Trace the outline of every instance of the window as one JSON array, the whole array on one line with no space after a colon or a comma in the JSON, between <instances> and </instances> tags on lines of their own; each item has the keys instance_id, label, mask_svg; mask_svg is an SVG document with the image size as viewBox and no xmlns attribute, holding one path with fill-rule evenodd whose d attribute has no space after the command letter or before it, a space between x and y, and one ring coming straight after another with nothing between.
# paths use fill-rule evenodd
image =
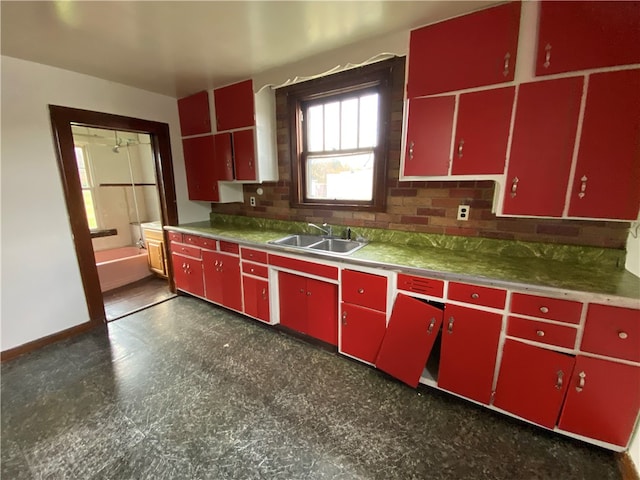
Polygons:
<instances>
[{"instance_id":1,"label":"window","mask_svg":"<svg viewBox=\"0 0 640 480\"><path fill-rule=\"evenodd\" d=\"M398 64L397 59L390 60L291 86L285 89L289 104L292 172L291 204L295 207L311 207L326 206L330 208L383 210L385 200L386 146L388 133L386 127L389 123L389 95L392 69Z\"/></svg>"},{"instance_id":2,"label":"window","mask_svg":"<svg viewBox=\"0 0 640 480\"><path fill-rule=\"evenodd\" d=\"M80 178L84 203L86 213L89 226L90 229L98 229L98 224L96 210L92 188L91 176L85 160L85 155L84 148L79 146L75 146L75 153L79 176Z\"/></svg>"}]
</instances>

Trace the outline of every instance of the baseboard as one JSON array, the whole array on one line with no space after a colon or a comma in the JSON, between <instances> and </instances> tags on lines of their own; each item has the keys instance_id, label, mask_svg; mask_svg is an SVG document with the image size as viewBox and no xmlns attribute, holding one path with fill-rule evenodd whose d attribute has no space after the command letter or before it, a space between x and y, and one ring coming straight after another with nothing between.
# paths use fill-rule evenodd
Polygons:
<instances>
[{"instance_id":1,"label":"baseboard","mask_svg":"<svg viewBox=\"0 0 640 480\"><path fill-rule=\"evenodd\" d=\"M0 352L0 362L4 362L56 342L78 335L99 327L105 327L105 324L93 322L87 322L38 339L10 349Z\"/></svg>"},{"instance_id":2,"label":"baseboard","mask_svg":"<svg viewBox=\"0 0 640 480\"><path fill-rule=\"evenodd\" d=\"M616 455L617 459L618 467L620 471L622 480L640 480L640 476L628 452L622 452L617 454Z\"/></svg>"}]
</instances>

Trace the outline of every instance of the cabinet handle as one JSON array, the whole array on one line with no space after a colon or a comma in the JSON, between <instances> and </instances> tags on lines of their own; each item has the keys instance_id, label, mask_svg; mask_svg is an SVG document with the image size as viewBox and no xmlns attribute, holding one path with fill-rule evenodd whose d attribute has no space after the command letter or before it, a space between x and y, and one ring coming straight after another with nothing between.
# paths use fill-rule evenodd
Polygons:
<instances>
[{"instance_id":1,"label":"cabinet handle","mask_svg":"<svg viewBox=\"0 0 640 480\"><path fill-rule=\"evenodd\" d=\"M587 176L584 176L580 179L581 181L580 193L579 191L578 196L581 199L585 197L586 193L585 193L587 186L587 180L588 180Z\"/></svg>"},{"instance_id":2,"label":"cabinet handle","mask_svg":"<svg viewBox=\"0 0 640 480\"><path fill-rule=\"evenodd\" d=\"M550 65L551 52L552 46L549 44L548 43L545 47L545 61L543 64L544 68L548 68Z\"/></svg>"},{"instance_id":3,"label":"cabinet handle","mask_svg":"<svg viewBox=\"0 0 640 480\"><path fill-rule=\"evenodd\" d=\"M345 327L347 324L347 313L345 310L342 314L342 323Z\"/></svg>"},{"instance_id":4,"label":"cabinet handle","mask_svg":"<svg viewBox=\"0 0 640 480\"><path fill-rule=\"evenodd\" d=\"M448 332L449 334L453 333L453 330L454 318L452 315L449 319L448 324Z\"/></svg>"},{"instance_id":5,"label":"cabinet handle","mask_svg":"<svg viewBox=\"0 0 640 480\"><path fill-rule=\"evenodd\" d=\"M618 337L623 340L628 338L628 334L624 331L619 331L618 333Z\"/></svg>"},{"instance_id":6,"label":"cabinet handle","mask_svg":"<svg viewBox=\"0 0 640 480\"><path fill-rule=\"evenodd\" d=\"M307 291L306 294L307 296L311 296L311 292L309 291Z\"/></svg>"},{"instance_id":7,"label":"cabinet handle","mask_svg":"<svg viewBox=\"0 0 640 480\"><path fill-rule=\"evenodd\" d=\"M517 193L517 185L519 181L518 177L514 177L512 181L511 191L510 195L512 199L513 198L516 197Z\"/></svg>"},{"instance_id":8,"label":"cabinet handle","mask_svg":"<svg viewBox=\"0 0 640 480\"><path fill-rule=\"evenodd\" d=\"M183 262L182 267L183 270L186 269L186 263L184 263Z\"/></svg>"},{"instance_id":9,"label":"cabinet handle","mask_svg":"<svg viewBox=\"0 0 640 480\"><path fill-rule=\"evenodd\" d=\"M545 333L543 330L537 330L536 333L537 336L540 337L544 337Z\"/></svg>"},{"instance_id":10,"label":"cabinet handle","mask_svg":"<svg viewBox=\"0 0 640 480\"><path fill-rule=\"evenodd\" d=\"M300 293L303 293L304 295L305 291L305 290L301 288L300 291Z\"/></svg>"},{"instance_id":11,"label":"cabinet handle","mask_svg":"<svg viewBox=\"0 0 640 480\"><path fill-rule=\"evenodd\" d=\"M581 372L580 372L578 376L579 376L578 384L576 387L576 391L578 392L582 392L583 388L584 388L585 384L586 373L583 371Z\"/></svg>"},{"instance_id":12,"label":"cabinet handle","mask_svg":"<svg viewBox=\"0 0 640 480\"><path fill-rule=\"evenodd\" d=\"M219 265L219 261L217 259L214 263L214 266L218 267L217 266Z\"/></svg>"},{"instance_id":13,"label":"cabinet handle","mask_svg":"<svg viewBox=\"0 0 640 480\"><path fill-rule=\"evenodd\" d=\"M266 288L263 288L262 291L262 296L263 300L266 300Z\"/></svg>"},{"instance_id":14,"label":"cabinet handle","mask_svg":"<svg viewBox=\"0 0 640 480\"><path fill-rule=\"evenodd\" d=\"M457 154L458 158L462 158L463 156L464 139L460 139L457 149Z\"/></svg>"},{"instance_id":15,"label":"cabinet handle","mask_svg":"<svg viewBox=\"0 0 640 480\"><path fill-rule=\"evenodd\" d=\"M254 273L255 271L254 267L253 269L252 267L250 270L251 273Z\"/></svg>"},{"instance_id":16,"label":"cabinet handle","mask_svg":"<svg viewBox=\"0 0 640 480\"><path fill-rule=\"evenodd\" d=\"M541 313L545 314L549 312L549 308L545 306L541 306L539 309Z\"/></svg>"},{"instance_id":17,"label":"cabinet handle","mask_svg":"<svg viewBox=\"0 0 640 480\"><path fill-rule=\"evenodd\" d=\"M471 296L472 299L477 299L479 298L479 294L477 293L472 293Z\"/></svg>"},{"instance_id":18,"label":"cabinet handle","mask_svg":"<svg viewBox=\"0 0 640 480\"><path fill-rule=\"evenodd\" d=\"M436 321L435 317L433 318L432 318L428 327L427 332L429 334L431 334L435 325Z\"/></svg>"},{"instance_id":19,"label":"cabinet handle","mask_svg":"<svg viewBox=\"0 0 640 480\"><path fill-rule=\"evenodd\" d=\"M556 383L555 388L559 390L562 388L563 384L563 379L564 373L562 370L558 370L557 375L557 379Z\"/></svg>"},{"instance_id":20,"label":"cabinet handle","mask_svg":"<svg viewBox=\"0 0 640 480\"><path fill-rule=\"evenodd\" d=\"M364 292L364 288L359 288L358 291L359 294L363 294Z\"/></svg>"},{"instance_id":21,"label":"cabinet handle","mask_svg":"<svg viewBox=\"0 0 640 480\"><path fill-rule=\"evenodd\" d=\"M505 77L508 76L509 73L510 61L511 56L509 52L507 52L504 57L503 74Z\"/></svg>"},{"instance_id":22,"label":"cabinet handle","mask_svg":"<svg viewBox=\"0 0 640 480\"><path fill-rule=\"evenodd\" d=\"M409 151L409 159L412 160L414 156L414 142L412 141L410 142Z\"/></svg>"}]
</instances>

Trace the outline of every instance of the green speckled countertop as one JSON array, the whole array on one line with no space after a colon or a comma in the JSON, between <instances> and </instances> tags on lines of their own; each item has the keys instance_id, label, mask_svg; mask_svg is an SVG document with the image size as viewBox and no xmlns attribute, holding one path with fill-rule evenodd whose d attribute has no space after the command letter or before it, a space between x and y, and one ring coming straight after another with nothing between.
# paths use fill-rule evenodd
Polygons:
<instances>
[{"instance_id":1,"label":"green speckled countertop","mask_svg":"<svg viewBox=\"0 0 640 480\"><path fill-rule=\"evenodd\" d=\"M525 289L542 293L551 289L586 292L605 297L598 300L603 302L611 297L623 297L625 305L640 300L640 279L621 267L624 263L624 252L619 250L460 237L358 228L353 231L353 238L360 235L371 240L367 246L347 256L341 256L267 244L291 233L320 233L301 223L212 214L212 221L189 223L166 229L204 235L248 245L258 246L274 252L293 253L313 258L408 272L432 277ZM337 226L334 233L343 233Z\"/></svg>"}]
</instances>

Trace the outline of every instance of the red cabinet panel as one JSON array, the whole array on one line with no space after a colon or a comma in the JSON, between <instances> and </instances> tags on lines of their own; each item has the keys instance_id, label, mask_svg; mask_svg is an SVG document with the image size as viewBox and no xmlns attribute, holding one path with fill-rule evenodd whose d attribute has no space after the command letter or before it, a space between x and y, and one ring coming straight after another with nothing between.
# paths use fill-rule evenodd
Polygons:
<instances>
[{"instance_id":1,"label":"red cabinet panel","mask_svg":"<svg viewBox=\"0 0 640 480\"><path fill-rule=\"evenodd\" d=\"M182 140L189 199L199 201L219 201L219 196L217 180L215 173L215 154L214 139L212 135L207 136L188 138Z\"/></svg>"},{"instance_id":2,"label":"red cabinet panel","mask_svg":"<svg viewBox=\"0 0 640 480\"><path fill-rule=\"evenodd\" d=\"M243 288L244 312L248 315L268 323L270 320L269 293L269 288L268 281L246 276L243 276Z\"/></svg>"},{"instance_id":3,"label":"red cabinet panel","mask_svg":"<svg viewBox=\"0 0 640 480\"><path fill-rule=\"evenodd\" d=\"M306 279L307 309L308 324L306 333L312 337L334 345L338 345L338 336L337 332L338 326L338 289L337 285L313 279Z\"/></svg>"},{"instance_id":4,"label":"red cabinet panel","mask_svg":"<svg viewBox=\"0 0 640 480\"><path fill-rule=\"evenodd\" d=\"M421 28L411 32L407 91L409 98L431 94L511 81L514 77L520 17L520 2L512 2L507 4L487 9Z\"/></svg>"},{"instance_id":5,"label":"red cabinet panel","mask_svg":"<svg viewBox=\"0 0 640 480\"><path fill-rule=\"evenodd\" d=\"M507 87L498 89L462 94L459 101L457 122L452 165L452 174L457 175L488 174L500 174L504 173L511 117L514 101L515 87Z\"/></svg>"},{"instance_id":6,"label":"red cabinet panel","mask_svg":"<svg viewBox=\"0 0 640 480\"><path fill-rule=\"evenodd\" d=\"M231 133L226 132L214 135L215 145L215 159L217 175L220 180L225 180L229 181L234 180L233 159L232 140Z\"/></svg>"},{"instance_id":7,"label":"red cabinet panel","mask_svg":"<svg viewBox=\"0 0 640 480\"><path fill-rule=\"evenodd\" d=\"M560 429L621 446L626 446L637 418L640 405L640 367L621 364L599 359L578 356L558 425Z\"/></svg>"},{"instance_id":8,"label":"red cabinet panel","mask_svg":"<svg viewBox=\"0 0 640 480\"><path fill-rule=\"evenodd\" d=\"M205 286L206 298L232 309L242 311L242 296L239 259L234 256L206 250L203 253L203 262Z\"/></svg>"},{"instance_id":9,"label":"red cabinet panel","mask_svg":"<svg viewBox=\"0 0 640 480\"><path fill-rule=\"evenodd\" d=\"M213 92L214 96L217 130L221 131L254 126L255 121L253 83L251 79L245 81L215 89Z\"/></svg>"},{"instance_id":10,"label":"red cabinet panel","mask_svg":"<svg viewBox=\"0 0 640 480\"><path fill-rule=\"evenodd\" d=\"M438 385L444 389L486 404L490 401L495 364L502 320L500 315L483 311L448 304L445 308Z\"/></svg>"},{"instance_id":11,"label":"red cabinet panel","mask_svg":"<svg viewBox=\"0 0 640 480\"><path fill-rule=\"evenodd\" d=\"M170 241L172 242L176 242L181 243L183 238L183 234L179 232L168 232L168 236Z\"/></svg>"},{"instance_id":12,"label":"red cabinet panel","mask_svg":"<svg viewBox=\"0 0 640 480\"><path fill-rule=\"evenodd\" d=\"M541 1L536 64L536 75L543 75L602 67L640 63L640 1L590 1Z\"/></svg>"},{"instance_id":13,"label":"red cabinet panel","mask_svg":"<svg viewBox=\"0 0 640 480\"><path fill-rule=\"evenodd\" d=\"M583 336L580 348L583 351L632 361L640 363L640 310L595 304L589 304Z\"/></svg>"},{"instance_id":14,"label":"red cabinet panel","mask_svg":"<svg viewBox=\"0 0 640 480\"><path fill-rule=\"evenodd\" d=\"M404 176L440 176L448 174L455 103L455 97L451 96L411 99L408 106L408 117L403 172Z\"/></svg>"},{"instance_id":15,"label":"red cabinet panel","mask_svg":"<svg viewBox=\"0 0 640 480\"><path fill-rule=\"evenodd\" d=\"M444 283L445 281L403 274L398 274L397 279L398 289L436 297L443 297Z\"/></svg>"},{"instance_id":16,"label":"red cabinet panel","mask_svg":"<svg viewBox=\"0 0 640 480\"><path fill-rule=\"evenodd\" d=\"M507 339L504 346L502 360L493 404L497 407L548 428L553 428L556 424L573 369L574 361L573 357L549 350L528 345Z\"/></svg>"},{"instance_id":17,"label":"red cabinet panel","mask_svg":"<svg viewBox=\"0 0 640 480\"><path fill-rule=\"evenodd\" d=\"M581 217L636 220L640 204L640 93L640 69L594 74L589 77L585 110L574 180L571 189L569 216ZM636 47L640 51L640 42Z\"/></svg>"},{"instance_id":18,"label":"red cabinet panel","mask_svg":"<svg viewBox=\"0 0 640 480\"><path fill-rule=\"evenodd\" d=\"M207 133L211 133L211 120L208 93L206 90L193 95L179 99L178 102L179 117L182 136L187 136Z\"/></svg>"},{"instance_id":19,"label":"red cabinet panel","mask_svg":"<svg viewBox=\"0 0 640 480\"><path fill-rule=\"evenodd\" d=\"M235 176L236 180L256 180L257 176L256 167L254 129L250 129L233 132L233 149Z\"/></svg>"},{"instance_id":20,"label":"red cabinet panel","mask_svg":"<svg viewBox=\"0 0 640 480\"><path fill-rule=\"evenodd\" d=\"M267 252L262 251L243 247L241 249L241 257L252 262L256 262L266 264L267 262Z\"/></svg>"},{"instance_id":21,"label":"red cabinet panel","mask_svg":"<svg viewBox=\"0 0 640 480\"><path fill-rule=\"evenodd\" d=\"M238 255L239 253L239 245L235 243L222 240L221 239L219 243L220 245L220 251L221 251L232 254Z\"/></svg>"},{"instance_id":22,"label":"red cabinet panel","mask_svg":"<svg viewBox=\"0 0 640 480\"><path fill-rule=\"evenodd\" d=\"M582 308L582 303L575 301L565 300L525 294L513 293L511 303L511 311L515 313L570 323L575 324L579 324Z\"/></svg>"},{"instance_id":23,"label":"red cabinet panel","mask_svg":"<svg viewBox=\"0 0 640 480\"><path fill-rule=\"evenodd\" d=\"M337 267L327 265L323 265L293 258L270 254L268 256L269 260L269 264L314 275L336 280L338 279L338 271Z\"/></svg>"},{"instance_id":24,"label":"red cabinet panel","mask_svg":"<svg viewBox=\"0 0 640 480\"><path fill-rule=\"evenodd\" d=\"M248 262L243 262L242 269L243 273L249 274L266 278L268 277L268 269L265 265L260 265Z\"/></svg>"},{"instance_id":25,"label":"red cabinet panel","mask_svg":"<svg viewBox=\"0 0 640 480\"><path fill-rule=\"evenodd\" d=\"M387 299L387 278L383 276L349 270L343 270L341 286L342 290L342 301L349 303L359 305L381 311L386 311Z\"/></svg>"},{"instance_id":26,"label":"red cabinet panel","mask_svg":"<svg viewBox=\"0 0 640 480\"><path fill-rule=\"evenodd\" d=\"M302 333L307 333L307 324L308 326L306 299L306 278L296 275L283 272L278 272L279 290L280 324L286 327Z\"/></svg>"},{"instance_id":27,"label":"red cabinet panel","mask_svg":"<svg viewBox=\"0 0 640 480\"><path fill-rule=\"evenodd\" d=\"M386 331L386 317L385 313L354 305L343 302L341 310L341 338L340 351L369 363L374 363L379 352L380 346Z\"/></svg>"},{"instance_id":28,"label":"red cabinet panel","mask_svg":"<svg viewBox=\"0 0 640 480\"><path fill-rule=\"evenodd\" d=\"M172 241L171 248L171 252L179 253L183 255L190 256L196 258L201 258L201 250L199 247L183 244L179 244Z\"/></svg>"},{"instance_id":29,"label":"red cabinet panel","mask_svg":"<svg viewBox=\"0 0 640 480\"><path fill-rule=\"evenodd\" d=\"M448 292L448 298L453 300L500 309L504 307L506 298L506 291L501 289L466 284L454 282L450 282Z\"/></svg>"},{"instance_id":30,"label":"red cabinet panel","mask_svg":"<svg viewBox=\"0 0 640 480\"><path fill-rule=\"evenodd\" d=\"M576 328L529 320L516 317L509 317L508 324L507 335L541 343L558 346L570 349L574 349L577 332Z\"/></svg>"},{"instance_id":31,"label":"red cabinet panel","mask_svg":"<svg viewBox=\"0 0 640 480\"><path fill-rule=\"evenodd\" d=\"M204 288L202 266L202 260L184 256L173 253L172 258L173 269L175 282L178 289L203 297L204 295Z\"/></svg>"},{"instance_id":32,"label":"red cabinet panel","mask_svg":"<svg viewBox=\"0 0 640 480\"><path fill-rule=\"evenodd\" d=\"M220 265L220 255L218 252L208 251L203 251L203 269L206 298L218 304L222 304L224 296L223 291L223 287L224 281Z\"/></svg>"},{"instance_id":33,"label":"red cabinet panel","mask_svg":"<svg viewBox=\"0 0 640 480\"><path fill-rule=\"evenodd\" d=\"M503 212L509 214L560 217L563 212L570 169L574 147L583 85L583 77L574 77L541 82L522 84L519 90L511 151L507 176Z\"/></svg>"},{"instance_id":34,"label":"red cabinet panel","mask_svg":"<svg viewBox=\"0 0 640 480\"><path fill-rule=\"evenodd\" d=\"M416 388L442 323L442 310L416 299L402 294L398 294L389 321L385 335L375 362L377 368L413 387Z\"/></svg>"}]
</instances>

